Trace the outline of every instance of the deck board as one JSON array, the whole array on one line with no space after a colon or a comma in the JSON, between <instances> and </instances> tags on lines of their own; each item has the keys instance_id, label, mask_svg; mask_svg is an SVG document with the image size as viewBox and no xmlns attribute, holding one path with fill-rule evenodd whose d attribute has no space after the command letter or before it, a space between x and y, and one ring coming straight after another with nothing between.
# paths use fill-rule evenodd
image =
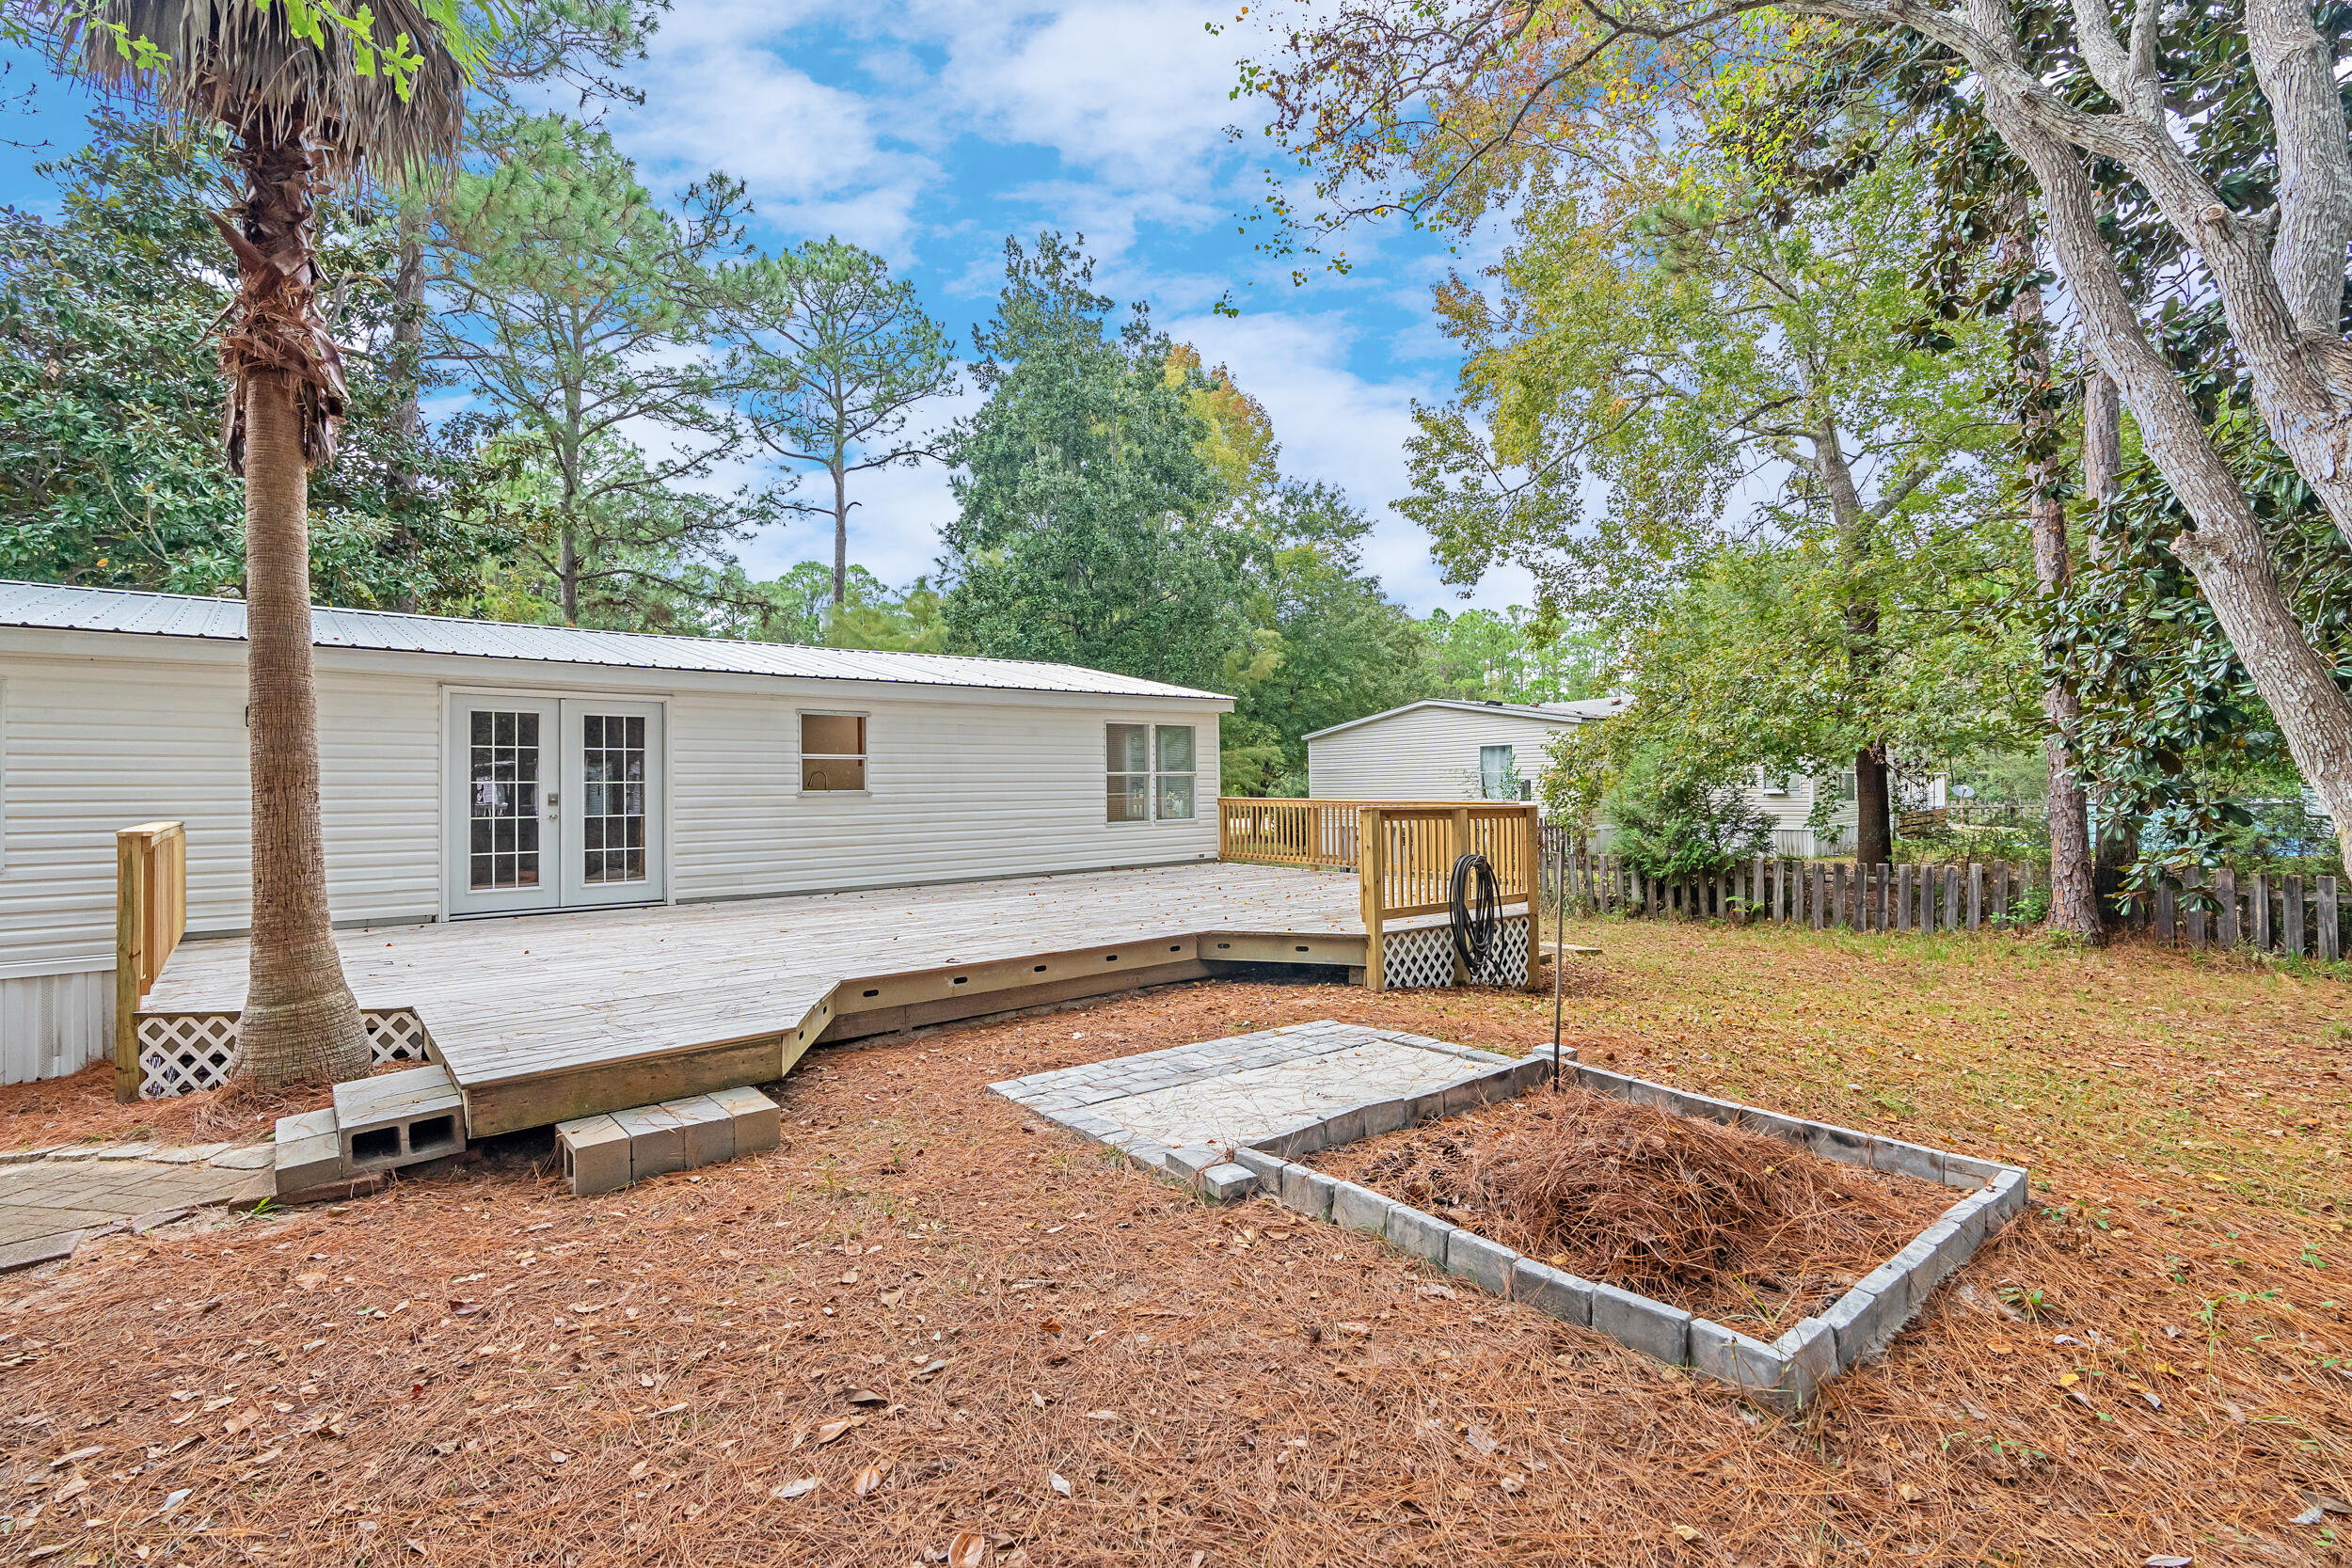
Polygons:
<instances>
[{"instance_id":1,"label":"deck board","mask_svg":"<svg viewBox=\"0 0 2352 1568\"><path fill-rule=\"evenodd\" d=\"M1213 863L620 911L579 911L338 932L345 974L363 1008L413 1010L468 1098L543 1075L574 1075L603 1064L790 1034L843 982L1132 944L1131 966L1175 960L1154 938L1193 956L1188 940L1207 932L1361 936L1356 877L1284 867ZM143 1005L151 1013L236 1012L243 1006L248 960L244 939L183 943Z\"/></svg>"}]
</instances>

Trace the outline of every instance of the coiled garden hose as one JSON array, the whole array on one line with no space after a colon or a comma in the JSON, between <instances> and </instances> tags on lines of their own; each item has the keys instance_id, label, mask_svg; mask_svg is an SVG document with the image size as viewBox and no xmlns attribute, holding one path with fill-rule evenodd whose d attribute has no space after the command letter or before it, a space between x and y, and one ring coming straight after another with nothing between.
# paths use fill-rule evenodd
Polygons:
<instances>
[{"instance_id":1,"label":"coiled garden hose","mask_svg":"<svg viewBox=\"0 0 2352 1568\"><path fill-rule=\"evenodd\" d=\"M1499 889L1492 867L1484 855L1473 852L1461 855L1454 863L1450 878L1451 927L1454 949L1470 979L1475 982L1485 974L1495 951L1500 927Z\"/></svg>"}]
</instances>

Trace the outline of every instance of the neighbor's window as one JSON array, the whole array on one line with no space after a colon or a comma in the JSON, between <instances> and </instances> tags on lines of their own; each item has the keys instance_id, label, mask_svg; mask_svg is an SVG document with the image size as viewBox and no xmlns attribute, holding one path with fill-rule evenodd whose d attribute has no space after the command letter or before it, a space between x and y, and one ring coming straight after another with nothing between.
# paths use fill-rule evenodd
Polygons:
<instances>
[{"instance_id":1,"label":"neighbor's window","mask_svg":"<svg viewBox=\"0 0 2352 1568\"><path fill-rule=\"evenodd\" d=\"M861 715L805 713L801 716L801 787L804 792L866 790L866 719Z\"/></svg>"},{"instance_id":2,"label":"neighbor's window","mask_svg":"<svg viewBox=\"0 0 2352 1568\"><path fill-rule=\"evenodd\" d=\"M1480 747L1481 795L1486 800L1502 800L1516 798L1516 768L1514 748L1508 745L1488 745Z\"/></svg>"},{"instance_id":3,"label":"neighbor's window","mask_svg":"<svg viewBox=\"0 0 2352 1568\"><path fill-rule=\"evenodd\" d=\"M1193 819L1197 814L1195 779L1196 752L1193 727L1178 725L1112 724L1106 726L1106 819L1109 823Z\"/></svg>"}]
</instances>

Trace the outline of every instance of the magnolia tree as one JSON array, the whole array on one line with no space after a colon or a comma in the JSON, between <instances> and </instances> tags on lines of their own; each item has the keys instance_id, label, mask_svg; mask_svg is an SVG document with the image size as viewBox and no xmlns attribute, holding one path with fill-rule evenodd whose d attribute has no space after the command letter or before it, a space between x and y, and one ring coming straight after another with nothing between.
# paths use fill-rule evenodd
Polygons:
<instances>
[{"instance_id":1,"label":"magnolia tree","mask_svg":"<svg viewBox=\"0 0 2352 1568\"><path fill-rule=\"evenodd\" d=\"M1492 0L1448 6L1404 0L1346 0L1282 37L1267 60L1245 66L1244 84L1271 99L1274 134L1313 167L1317 213L1284 207L1283 215L1308 230L1400 211L1430 223L1471 219L1503 194L1661 112L1659 95L1737 64L1792 57L1823 23L1845 34L1913 35L1942 50L1967 74L1993 128L2034 177L2046 234L2097 368L2112 380L2187 521L2172 543L2261 691L2297 765L2352 853L2352 701L2297 618L2249 499L2159 348L2104 233L2089 159L2119 167L2196 257L2221 308L2262 422L2343 535L2352 541L2352 365L2341 318L2352 223L2352 153L2332 56L2303 0L2246 0L2243 33L2272 140L2275 198L2256 210L2238 206L2198 167L2173 120L2201 103L2198 83L2167 77L2164 7L2143 0L2121 15L2102 0L2071 0L2077 71L2036 71L2009 0L1786 0L1683 5L1646 0L1614 10L1587 0Z\"/></svg>"}]
</instances>

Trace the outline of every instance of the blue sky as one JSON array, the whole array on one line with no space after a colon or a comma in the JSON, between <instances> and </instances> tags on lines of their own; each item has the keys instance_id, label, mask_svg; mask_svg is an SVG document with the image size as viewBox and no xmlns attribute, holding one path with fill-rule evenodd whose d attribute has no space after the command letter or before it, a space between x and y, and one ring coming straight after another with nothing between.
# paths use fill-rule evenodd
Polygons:
<instances>
[{"instance_id":1,"label":"blue sky","mask_svg":"<svg viewBox=\"0 0 2352 1568\"><path fill-rule=\"evenodd\" d=\"M993 302L1005 235L1055 228L1086 235L1104 293L1149 301L1158 323L1264 401L1274 420L1287 473L1342 484L1378 522L1367 557L1395 597L1420 610L1465 602L1438 578L1422 532L1387 510L1403 487L1411 401L1443 398L1457 358L1431 324L1428 288L1454 262L1439 241L1401 230L1348 236L1349 276L1318 273L1301 289L1236 230L1263 186L1266 157L1260 107L1230 99L1236 58L1259 35L1228 25L1233 7L1112 0L1053 9L922 0L879 8L784 0L679 0L633 73L646 103L612 111L607 123L658 192L718 167L748 182L760 239L775 245L831 233L883 253L962 341ZM851 557L895 583L930 569L952 502L941 469L864 475ZM759 537L741 551L757 575L831 553L824 524L806 523ZM43 84L37 118L11 117L14 139L73 138L80 123L72 89ZM0 201L41 201L27 152L0 148ZM1490 578L1469 602L1499 606L1527 597L1517 574ZM1210 308L1229 288L1243 312L1221 319ZM1236 144L1224 132L1235 121L1248 133Z\"/></svg>"}]
</instances>

